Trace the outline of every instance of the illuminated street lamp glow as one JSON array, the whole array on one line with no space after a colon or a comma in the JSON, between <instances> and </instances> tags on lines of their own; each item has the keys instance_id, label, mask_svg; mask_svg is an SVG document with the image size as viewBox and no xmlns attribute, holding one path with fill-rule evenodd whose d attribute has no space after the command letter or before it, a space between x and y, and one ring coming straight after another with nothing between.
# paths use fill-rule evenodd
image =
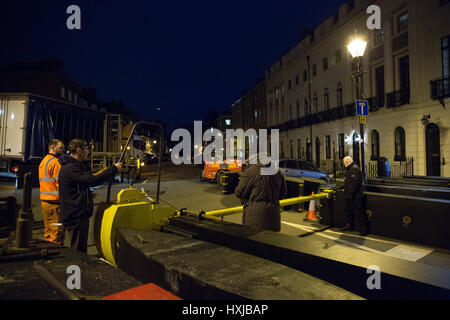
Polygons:
<instances>
[{"instance_id":1,"label":"illuminated street lamp glow","mask_svg":"<svg viewBox=\"0 0 450 320\"><path fill-rule=\"evenodd\" d=\"M354 38L347 46L348 51L349 51L353 58L361 57L364 56L365 50L367 46L367 42L359 38Z\"/></svg>"},{"instance_id":2,"label":"illuminated street lamp glow","mask_svg":"<svg viewBox=\"0 0 450 320\"><path fill-rule=\"evenodd\" d=\"M155 144L158 142L155 140L152 142Z\"/></svg>"}]
</instances>

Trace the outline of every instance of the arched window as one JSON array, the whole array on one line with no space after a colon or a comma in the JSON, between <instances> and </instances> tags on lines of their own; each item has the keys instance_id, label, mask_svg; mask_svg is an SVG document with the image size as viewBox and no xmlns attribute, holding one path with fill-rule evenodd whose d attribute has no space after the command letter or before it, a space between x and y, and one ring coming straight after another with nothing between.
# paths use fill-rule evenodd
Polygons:
<instances>
[{"instance_id":1,"label":"arched window","mask_svg":"<svg viewBox=\"0 0 450 320\"><path fill-rule=\"evenodd\" d=\"M342 84L340 81L337 86L337 107L343 107L343 89Z\"/></svg>"},{"instance_id":2,"label":"arched window","mask_svg":"<svg viewBox=\"0 0 450 320\"><path fill-rule=\"evenodd\" d=\"M327 87L325 90L324 88L324 110L329 110L329 91Z\"/></svg>"},{"instance_id":3,"label":"arched window","mask_svg":"<svg viewBox=\"0 0 450 320\"><path fill-rule=\"evenodd\" d=\"M371 136L371 149L372 151L371 156L371 160L378 160L380 156L380 147L379 134L377 130L373 130Z\"/></svg>"},{"instance_id":4,"label":"arched window","mask_svg":"<svg viewBox=\"0 0 450 320\"><path fill-rule=\"evenodd\" d=\"M395 131L395 154L394 161L406 161L406 139L405 130L401 127L397 127Z\"/></svg>"}]
</instances>

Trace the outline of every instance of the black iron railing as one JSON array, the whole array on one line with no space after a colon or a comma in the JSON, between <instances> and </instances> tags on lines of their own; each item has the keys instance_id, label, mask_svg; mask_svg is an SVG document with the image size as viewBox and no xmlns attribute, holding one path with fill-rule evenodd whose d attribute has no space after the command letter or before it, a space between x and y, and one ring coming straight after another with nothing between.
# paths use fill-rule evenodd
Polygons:
<instances>
[{"instance_id":1,"label":"black iron railing","mask_svg":"<svg viewBox=\"0 0 450 320\"><path fill-rule=\"evenodd\" d=\"M398 163L392 163L384 161L379 161L376 163L370 163L366 165L366 173L368 178L375 178L382 177L399 179L405 176L410 176L414 175L414 161L413 157L409 157L406 161Z\"/></svg>"},{"instance_id":2,"label":"black iron railing","mask_svg":"<svg viewBox=\"0 0 450 320\"><path fill-rule=\"evenodd\" d=\"M387 99L387 108L391 108L407 104L411 103L410 102L410 92L409 88L389 93L388 93L386 97Z\"/></svg>"},{"instance_id":3,"label":"black iron railing","mask_svg":"<svg viewBox=\"0 0 450 320\"><path fill-rule=\"evenodd\" d=\"M439 79L430 81L431 94L431 98L434 100L439 100L450 97L450 77L444 77Z\"/></svg>"},{"instance_id":4,"label":"black iron railing","mask_svg":"<svg viewBox=\"0 0 450 320\"><path fill-rule=\"evenodd\" d=\"M385 103L384 95L380 95L382 96L378 96L371 98L368 99L369 103L369 111L373 112L383 107L384 107Z\"/></svg>"}]
</instances>

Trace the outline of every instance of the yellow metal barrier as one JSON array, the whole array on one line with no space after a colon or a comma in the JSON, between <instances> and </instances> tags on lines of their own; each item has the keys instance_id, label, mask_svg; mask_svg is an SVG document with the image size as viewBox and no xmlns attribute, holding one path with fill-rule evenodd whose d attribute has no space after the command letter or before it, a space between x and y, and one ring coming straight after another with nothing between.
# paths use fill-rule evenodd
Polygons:
<instances>
[{"instance_id":1,"label":"yellow metal barrier","mask_svg":"<svg viewBox=\"0 0 450 320\"><path fill-rule=\"evenodd\" d=\"M303 203L308 202L312 200L323 199L330 199L336 191L332 190L323 190L321 193L308 196L297 197L280 200L280 207L283 207ZM243 213L244 209L243 205L238 207L228 208L209 211L203 212L200 215L204 217L220 217Z\"/></svg>"}]
</instances>

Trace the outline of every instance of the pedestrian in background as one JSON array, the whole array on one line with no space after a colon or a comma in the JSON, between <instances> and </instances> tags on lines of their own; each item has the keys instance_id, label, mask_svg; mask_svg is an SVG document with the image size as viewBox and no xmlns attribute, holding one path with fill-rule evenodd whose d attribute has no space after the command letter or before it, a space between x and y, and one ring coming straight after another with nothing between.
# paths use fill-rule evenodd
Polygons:
<instances>
[{"instance_id":1,"label":"pedestrian in background","mask_svg":"<svg viewBox=\"0 0 450 320\"><path fill-rule=\"evenodd\" d=\"M64 229L61 224L59 190L58 176L61 166L58 159L64 153L64 143L60 140L54 139L50 141L48 148L48 153L41 162L39 166L39 179L40 189L41 211L44 222L44 240L50 242L60 245L63 245L64 241Z\"/></svg>"},{"instance_id":2,"label":"pedestrian in background","mask_svg":"<svg viewBox=\"0 0 450 320\"><path fill-rule=\"evenodd\" d=\"M358 222L361 236L366 236L369 232L369 224L367 214L365 213L363 200L362 179L362 174L360 169L353 161L351 157L345 157L343 161L347 171L344 186L345 197L346 201L345 206L345 219L346 225L340 231L353 231L354 227L353 223L355 214Z\"/></svg>"},{"instance_id":3,"label":"pedestrian in background","mask_svg":"<svg viewBox=\"0 0 450 320\"><path fill-rule=\"evenodd\" d=\"M287 192L286 182L282 173L278 170L276 174L272 175L261 175L261 169L270 165L263 165L259 163L251 165L242 172L240 180L235 192L236 196L241 199L244 206L244 211L242 220L242 224L258 232L265 230L269 230L277 232L281 231L281 218L279 201L286 196Z\"/></svg>"},{"instance_id":4,"label":"pedestrian in background","mask_svg":"<svg viewBox=\"0 0 450 320\"><path fill-rule=\"evenodd\" d=\"M118 169L122 167L122 163L117 163L98 174L93 175L88 165L87 159L89 154L90 146L85 140L79 139L75 139L70 142L68 147L69 155L63 154L59 160L61 167L59 178L59 192L61 207L62 222L70 238L70 248L87 253L87 244L89 228L89 219L93 214L93 198L90 188L101 184L110 178L114 177Z\"/></svg>"}]
</instances>

